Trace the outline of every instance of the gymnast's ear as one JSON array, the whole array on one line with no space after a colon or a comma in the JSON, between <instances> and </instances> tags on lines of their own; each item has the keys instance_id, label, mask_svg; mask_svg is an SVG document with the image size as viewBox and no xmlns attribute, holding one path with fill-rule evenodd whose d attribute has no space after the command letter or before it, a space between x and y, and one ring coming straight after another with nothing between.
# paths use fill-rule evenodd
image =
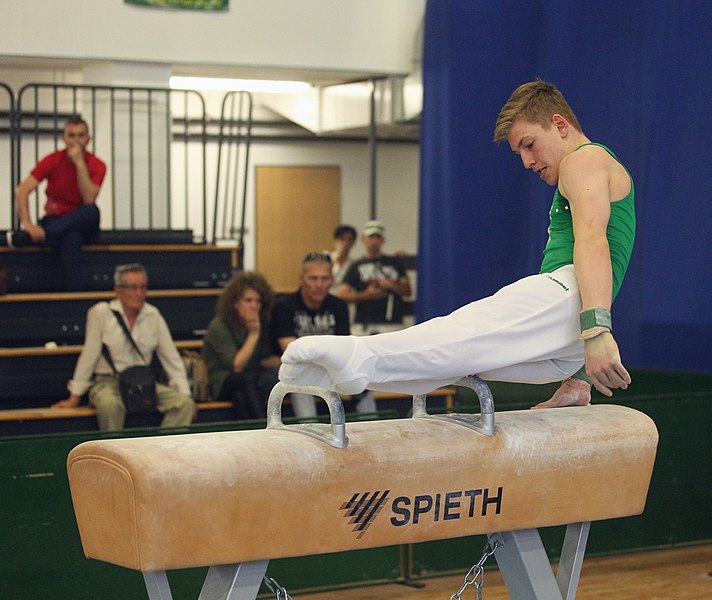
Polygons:
<instances>
[{"instance_id":1,"label":"gymnast's ear","mask_svg":"<svg viewBox=\"0 0 712 600\"><path fill-rule=\"evenodd\" d=\"M570 125L567 119L563 115L556 113L551 116L552 125L558 130L562 138L567 136Z\"/></svg>"}]
</instances>

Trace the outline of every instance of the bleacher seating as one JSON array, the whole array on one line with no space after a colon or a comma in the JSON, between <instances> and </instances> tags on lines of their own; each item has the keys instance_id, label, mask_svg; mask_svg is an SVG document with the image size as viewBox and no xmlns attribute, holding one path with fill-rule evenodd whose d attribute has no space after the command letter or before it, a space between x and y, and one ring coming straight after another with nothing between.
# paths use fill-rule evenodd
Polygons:
<instances>
[{"instance_id":1,"label":"bleacher seating","mask_svg":"<svg viewBox=\"0 0 712 600\"><path fill-rule=\"evenodd\" d=\"M218 288L224 284L238 265L237 248L212 246L197 244L112 244L85 246L84 288L93 291L110 290L113 286L113 272L116 265L134 262L143 262L148 268L151 289L175 289ZM46 247L32 247L13 249L2 247L0 251L0 259L5 263L7 271L7 292L12 294L23 293L44 293L62 290L61 271L57 254Z\"/></svg>"},{"instance_id":2,"label":"bleacher seating","mask_svg":"<svg viewBox=\"0 0 712 600\"><path fill-rule=\"evenodd\" d=\"M140 262L147 268L150 283L147 301L158 307L166 320L179 349L198 349L205 329L213 316L220 289L238 266L238 248L177 243L140 245L120 242L122 238L120 232L109 232L103 237L113 243L86 247L87 292L58 292L60 283L55 254L43 248L0 249L0 255L8 269L8 294L0 297L0 369L3 375L0 390L0 435L86 430L96 429L95 410L85 405L73 410L51 409L49 405L67 396L66 384L72 373L84 339L86 312L93 304L113 298L113 271L116 264ZM199 404L198 422L230 420L233 414L231 405L222 401ZM394 411L404 417L410 406L410 397L404 394L376 393L379 408ZM160 414L150 415L129 415L126 427L158 426ZM431 394L444 409L453 409L456 394L453 388L444 388ZM134 234L123 237L128 242L138 241ZM278 296L287 291L275 290Z\"/></svg>"},{"instance_id":3,"label":"bleacher seating","mask_svg":"<svg viewBox=\"0 0 712 600\"><path fill-rule=\"evenodd\" d=\"M111 299L114 292L104 292L29 294L10 294L0 298L0 348L43 346L49 342L55 342L58 346L82 344L87 310L95 303ZM148 301L161 311L175 339L186 340L199 338L213 314L219 289L203 289L149 290Z\"/></svg>"},{"instance_id":4,"label":"bleacher seating","mask_svg":"<svg viewBox=\"0 0 712 600\"><path fill-rule=\"evenodd\" d=\"M86 405L82 405L74 408L52 408L48 406L33 408L5 409L0 411L0 435L25 435L68 432L75 431L91 431L98 430L94 408ZM199 423L231 420L233 411L231 404L227 402L206 402L199 404L195 422ZM127 415L126 422L126 428L147 427L159 427L162 416L159 412L153 413Z\"/></svg>"},{"instance_id":5,"label":"bleacher seating","mask_svg":"<svg viewBox=\"0 0 712 600\"><path fill-rule=\"evenodd\" d=\"M67 382L71 376L81 349L81 345L67 345L54 348L34 347L0 348L0 362L3 372L3 384L0 388L0 405L4 409L35 408L45 407L67 396ZM195 349L201 346L200 340L179 340L175 342L178 348Z\"/></svg>"},{"instance_id":6,"label":"bleacher seating","mask_svg":"<svg viewBox=\"0 0 712 600\"><path fill-rule=\"evenodd\" d=\"M244 231L244 210L237 210L236 199L245 197L247 160L234 165L231 160L216 163L218 182L223 171L236 178L232 198L215 196L215 206L208 207L206 145L205 100L196 90L54 83L29 83L16 91L0 81L2 134L8 145L0 165L10 193L1 233L0 262L8 279L0 294L0 409L31 409L35 416L66 394L66 383L73 370L84 339L86 314L92 304L112 297L114 266L138 261L146 266L149 277L149 301L160 309L178 345L198 343L214 312L216 300L222 287L241 264L234 232ZM93 140L102 141L98 152L111 171L101 195L102 229L96 242L84 247L83 293L62 293L61 270L57 254L46 247L6 248L4 239L5 229L19 226L18 210L12 192L42 156L59 148L65 120L79 110L90 126ZM43 213L45 195L40 188L30 199L30 212L37 221ZM247 139L218 141L218 157L223 147L242 150L250 144ZM224 118L242 123L252 115L241 110ZM230 93L250 103L252 98L246 92ZM92 414L84 415L87 424L96 425ZM169 176L177 171L183 175L179 178ZM165 122L165 129L152 124ZM140 145L147 149L133 153ZM11 413L3 413L11 423ZM54 418L69 423L72 419Z\"/></svg>"},{"instance_id":7,"label":"bleacher seating","mask_svg":"<svg viewBox=\"0 0 712 600\"><path fill-rule=\"evenodd\" d=\"M95 409L84 404L74 408L52 408L46 400L42 406L31 408L9 408L0 410L0 435L58 432L96 429ZM197 410L196 423L233 420L233 408L231 403L220 401L196 402ZM377 402L379 413L386 412L394 417L405 418L405 409L410 406L410 395L388 392L375 392L374 396ZM156 414L145 414L127 415L126 427L159 426L161 415ZM443 409L450 410L454 408L457 392L455 388L447 387L432 391L427 397L442 399ZM284 414L288 417L292 414L289 405L289 395L284 400ZM325 405L319 405L321 414L326 414ZM343 397L348 412L348 397ZM395 401L400 406L392 406Z\"/></svg>"},{"instance_id":8,"label":"bleacher seating","mask_svg":"<svg viewBox=\"0 0 712 600\"><path fill-rule=\"evenodd\" d=\"M200 348L203 331L213 316L220 287L230 277L237 265L237 249L233 247L217 247L198 244L125 245L86 246L88 287L95 291L65 293L54 291L59 285L54 253L41 248L0 249L0 255L7 267L9 283L8 295L0 296L0 370L3 376L0 391L0 410L11 411L3 413L3 433L13 432L13 423L30 420L38 421L33 432L41 432L48 422L45 412L51 404L67 395L66 384L72 373L84 339L86 312L94 303L113 298L113 271L116 264L140 262L148 269L150 284L148 301L158 307L166 320L179 348ZM97 427L92 409L83 406L84 414L51 414L56 424L44 430L56 431L60 421L66 421L65 430ZM154 424L149 417L141 419L143 425L157 424L161 417L157 414ZM226 408L214 404L205 407L204 413ZM220 418L229 418L224 410Z\"/></svg>"}]
</instances>

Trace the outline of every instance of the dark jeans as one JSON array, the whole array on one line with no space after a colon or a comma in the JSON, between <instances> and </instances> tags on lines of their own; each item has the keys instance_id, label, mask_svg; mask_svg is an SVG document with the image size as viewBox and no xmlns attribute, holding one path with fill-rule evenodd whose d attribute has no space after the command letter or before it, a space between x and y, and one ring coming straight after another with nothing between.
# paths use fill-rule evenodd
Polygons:
<instances>
[{"instance_id":1,"label":"dark jeans","mask_svg":"<svg viewBox=\"0 0 712 600\"><path fill-rule=\"evenodd\" d=\"M60 216L44 216L39 223L46 232L44 244L55 248L59 255L65 290L70 291L79 291L84 289L82 245L93 242L98 237L100 214L95 204L82 205L70 213Z\"/></svg>"},{"instance_id":2,"label":"dark jeans","mask_svg":"<svg viewBox=\"0 0 712 600\"><path fill-rule=\"evenodd\" d=\"M217 400L222 401L230 401L233 405L236 420L253 419L266 419L266 401L270 390L268 381L263 374L240 372L242 373L230 373L224 382Z\"/></svg>"}]
</instances>

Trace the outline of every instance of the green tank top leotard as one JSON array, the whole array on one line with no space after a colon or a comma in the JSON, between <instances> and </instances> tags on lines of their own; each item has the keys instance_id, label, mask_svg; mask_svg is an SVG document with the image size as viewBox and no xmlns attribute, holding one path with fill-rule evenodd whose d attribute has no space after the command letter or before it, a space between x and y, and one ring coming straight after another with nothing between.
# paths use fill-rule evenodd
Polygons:
<instances>
[{"instance_id":1,"label":"green tank top leotard","mask_svg":"<svg viewBox=\"0 0 712 600\"><path fill-rule=\"evenodd\" d=\"M631 176L631 191L623 198L611 203L611 212L606 234L609 244L612 265L613 299L615 298L622 284L629 262L634 242L636 225L634 206L634 184ZM544 250L540 273L549 273L563 266L573 263L574 234L569 201L562 196L557 186L550 211L549 239ZM595 143L586 143L575 150L587 145L600 146L619 162L614 153L604 145Z\"/></svg>"}]
</instances>

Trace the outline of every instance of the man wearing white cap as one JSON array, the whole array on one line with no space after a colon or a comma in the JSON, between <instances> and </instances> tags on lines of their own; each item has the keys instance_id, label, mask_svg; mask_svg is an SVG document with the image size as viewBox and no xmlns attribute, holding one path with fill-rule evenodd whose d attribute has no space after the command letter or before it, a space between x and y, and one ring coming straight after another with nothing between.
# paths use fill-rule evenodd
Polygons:
<instances>
[{"instance_id":1,"label":"man wearing white cap","mask_svg":"<svg viewBox=\"0 0 712 600\"><path fill-rule=\"evenodd\" d=\"M366 334L379 333L403 329L403 297L411 295L411 286L402 260L395 256L384 255L382 249L385 239L385 227L381 221L371 220L366 222L362 230L361 241L365 248L364 257L353 263L347 272L336 294L347 302L356 304L355 324L351 331Z\"/></svg>"}]
</instances>

